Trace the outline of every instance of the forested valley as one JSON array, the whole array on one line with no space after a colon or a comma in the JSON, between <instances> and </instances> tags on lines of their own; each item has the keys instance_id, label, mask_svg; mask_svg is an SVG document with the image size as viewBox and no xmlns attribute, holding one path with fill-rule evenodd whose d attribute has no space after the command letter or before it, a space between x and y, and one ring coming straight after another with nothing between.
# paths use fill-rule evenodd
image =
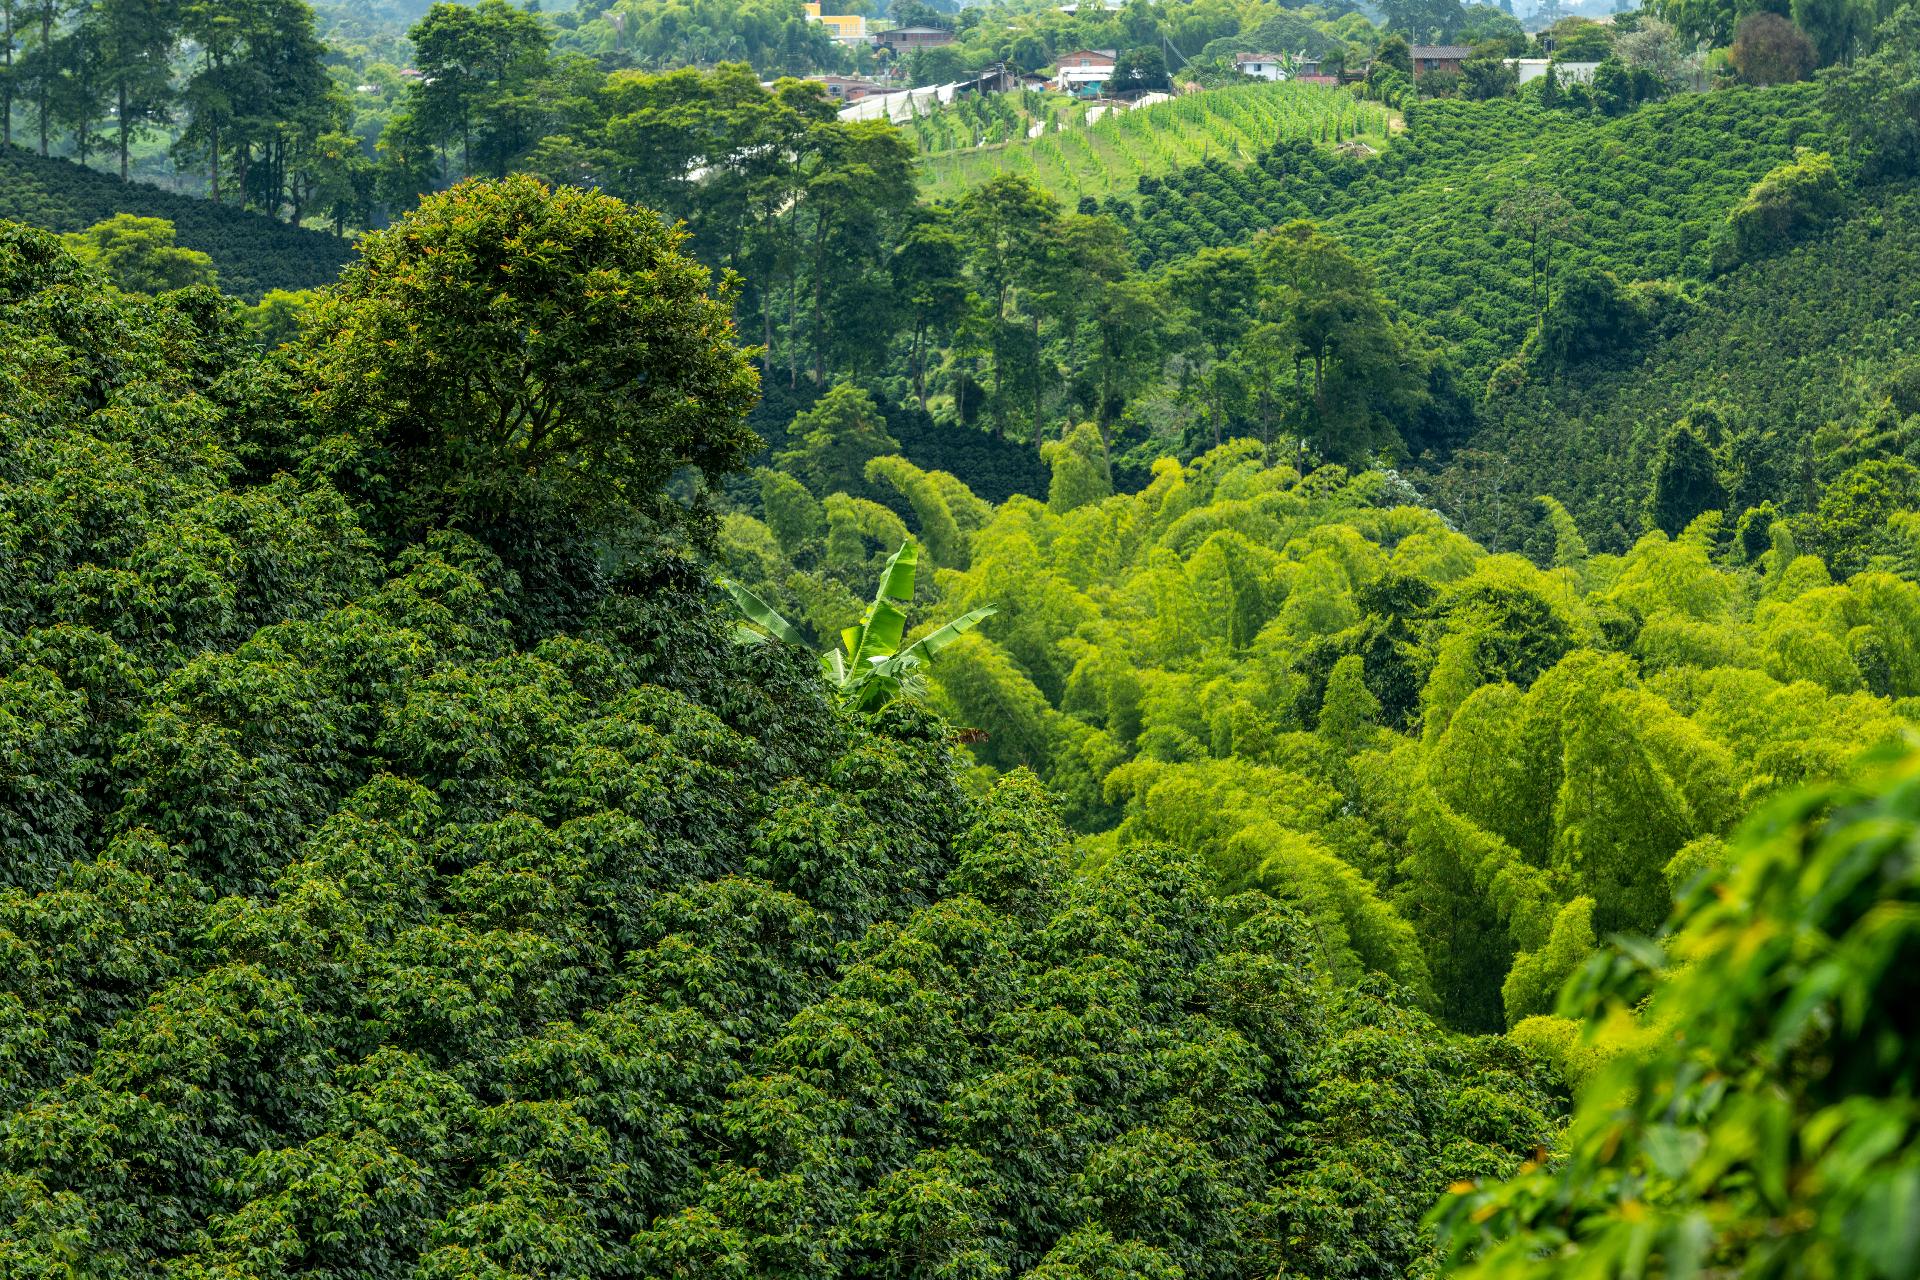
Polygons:
<instances>
[{"instance_id":1,"label":"forested valley","mask_svg":"<svg viewBox=\"0 0 1920 1280\"><path fill-rule=\"evenodd\" d=\"M1665 0L1602 20L1403 0L1365 9L1264 0L855 6L875 27L947 34L927 49L842 40L794 3L58 4L0 2L0 1275L0 1280L1535 1280L1615 1277L1912 1280L1920 1255L1920 7ZM902 118L839 101L829 72L904 91L1108 49L1135 83L1091 106L1054 86L959 92ZM1278 51L1280 82L1235 70Z\"/></svg>"}]
</instances>

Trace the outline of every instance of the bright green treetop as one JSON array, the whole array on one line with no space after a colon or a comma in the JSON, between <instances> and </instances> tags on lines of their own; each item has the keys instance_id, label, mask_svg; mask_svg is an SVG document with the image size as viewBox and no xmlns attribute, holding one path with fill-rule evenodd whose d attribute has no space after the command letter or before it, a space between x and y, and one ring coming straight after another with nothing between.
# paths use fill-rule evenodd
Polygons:
<instances>
[{"instance_id":1,"label":"bright green treetop","mask_svg":"<svg viewBox=\"0 0 1920 1280\"><path fill-rule=\"evenodd\" d=\"M121 213L63 238L66 246L77 258L101 270L115 285L130 292L154 294L195 285L214 285L217 275L210 255L175 244L175 226L165 219Z\"/></svg>"}]
</instances>

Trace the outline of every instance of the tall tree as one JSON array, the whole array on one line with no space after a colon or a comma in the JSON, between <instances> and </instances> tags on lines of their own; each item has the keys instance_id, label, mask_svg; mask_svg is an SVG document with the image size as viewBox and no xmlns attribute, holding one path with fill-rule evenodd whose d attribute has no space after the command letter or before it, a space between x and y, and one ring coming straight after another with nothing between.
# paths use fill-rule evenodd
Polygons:
<instances>
[{"instance_id":1,"label":"tall tree","mask_svg":"<svg viewBox=\"0 0 1920 1280\"><path fill-rule=\"evenodd\" d=\"M811 129L813 161L805 171L798 210L804 222L809 264L812 362L815 382L825 381L827 357L834 345L832 304L853 288L857 307L873 308L885 292L860 287L883 260L885 234L912 204L914 187L911 147L899 130L886 121L862 121L843 125L837 121Z\"/></svg>"},{"instance_id":2,"label":"tall tree","mask_svg":"<svg viewBox=\"0 0 1920 1280\"><path fill-rule=\"evenodd\" d=\"M225 149L231 139L239 82L232 65L245 42L246 34L240 14L218 0L189 0L181 12L181 34L198 49L198 56L181 89L181 99L187 114L186 127L174 143L175 162L182 163L192 156L203 157L207 166L210 197L216 205L223 202L222 172Z\"/></svg>"},{"instance_id":3,"label":"tall tree","mask_svg":"<svg viewBox=\"0 0 1920 1280\"><path fill-rule=\"evenodd\" d=\"M81 36L99 51L101 70L114 103L119 171L123 180L129 177L131 140L146 126L166 120L172 95L170 60L176 40L177 11L173 0L97 0L80 24Z\"/></svg>"},{"instance_id":4,"label":"tall tree","mask_svg":"<svg viewBox=\"0 0 1920 1280\"><path fill-rule=\"evenodd\" d=\"M80 25L56 34L44 72L50 82L47 87L50 118L65 129L83 166L90 161L107 99L105 49Z\"/></svg>"},{"instance_id":5,"label":"tall tree","mask_svg":"<svg viewBox=\"0 0 1920 1280\"><path fill-rule=\"evenodd\" d=\"M1117 421L1128 400L1160 375L1170 322L1163 292L1135 274L1100 283L1095 289L1089 312L1093 332L1085 372L1092 388L1096 422L1103 430Z\"/></svg>"},{"instance_id":6,"label":"tall tree","mask_svg":"<svg viewBox=\"0 0 1920 1280\"><path fill-rule=\"evenodd\" d=\"M519 175L497 182L470 181L427 200L390 230L368 237L360 259L320 301L299 364L316 412L357 483L373 485L390 529L419 532L456 513L483 522L529 503L581 530L600 531L631 519L681 465L712 476L740 464L756 439L741 420L757 389L751 365L735 346L725 298L710 295L708 271L680 252L684 235L613 197L566 188L550 191L532 177Z\"/></svg>"},{"instance_id":7,"label":"tall tree","mask_svg":"<svg viewBox=\"0 0 1920 1280\"><path fill-rule=\"evenodd\" d=\"M1037 372L1031 365L1039 358L1017 307L1021 296L1042 272L1060 210L1056 199L1021 176L1003 176L985 183L962 201L962 216L970 238L970 262L984 304L993 379L992 405L996 435L1004 433L1010 403ZM1011 370L1015 354L1027 357ZM1041 424L1035 423L1036 438Z\"/></svg>"},{"instance_id":8,"label":"tall tree","mask_svg":"<svg viewBox=\"0 0 1920 1280\"><path fill-rule=\"evenodd\" d=\"M1241 247L1208 248L1170 268L1166 282L1169 295L1182 310L1189 365L1182 382L1186 390L1199 398L1211 430L1212 444L1220 445L1233 390L1240 385L1240 368L1227 359L1231 350L1249 326L1259 281L1251 251Z\"/></svg>"},{"instance_id":9,"label":"tall tree","mask_svg":"<svg viewBox=\"0 0 1920 1280\"><path fill-rule=\"evenodd\" d=\"M908 343L908 365L917 401L924 412L927 404L926 371L930 345L939 339L943 326L948 329L966 301L963 237L936 212L921 216L902 238L893 255L891 267L894 288L903 300L910 333Z\"/></svg>"},{"instance_id":10,"label":"tall tree","mask_svg":"<svg viewBox=\"0 0 1920 1280\"><path fill-rule=\"evenodd\" d=\"M12 145L13 129L13 112L16 94L17 15L21 7L21 0L0 0L0 149Z\"/></svg>"},{"instance_id":11,"label":"tall tree","mask_svg":"<svg viewBox=\"0 0 1920 1280\"><path fill-rule=\"evenodd\" d=\"M319 137L344 122L344 111L323 65L326 49L317 35L313 11L305 0L190 0L181 13L181 32L200 52L180 91L187 122L175 144L175 157L184 164L191 157L206 162L211 196L218 203L225 197L224 176L230 172L241 203L251 204L277 216L289 208L289 175L302 163ZM297 219L302 211L296 206L289 211Z\"/></svg>"},{"instance_id":12,"label":"tall tree","mask_svg":"<svg viewBox=\"0 0 1920 1280\"><path fill-rule=\"evenodd\" d=\"M1381 9L1388 30L1405 35L1411 43L1422 44L1449 41L1458 33L1466 19L1465 10L1458 0L1382 0Z\"/></svg>"},{"instance_id":13,"label":"tall tree","mask_svg":"<svg viewBox=\"0 0 1920 1280\"><path fill-rule=\"evenodd\" d=\"M533 123L537 115L534 87L550 68L548 33L537 14L502 0L484 0L473 6L437 2L409 33L421 77L413 89L420 117L439 129L443 140L459 139L463 173L471 176L477 170L501 177L518 154L535 140Z\"/></svg>"},{"instance_id":14,"label":"tall tree","mask_svg":"<svg viewBox=\"0 0 1920 1280\"><path fill-rule=\"evenodd\" d=\"M1367 266L1309 222L1294 221L1266 238L1258 250L1266 313L1292 336L1296 394L1307 424L1306 437L1327 456L1343 462L1363 459L1377 449L1398 447L1397 428L1425 397L1423 372L1405 334L1392 320Z\"/></svg>"},{"instance_id":15,"label":"tall tree","mask_svg":"<svg viewBox=\"0 0 1920 1280\"><path fill-rule=\"evenodd\" d=\"M31 0L29 40L17 71L18 77L26 82L33 102L39 155L47 155L56 111L56 98L62 78L61 25L71 7L70 0Z\"/></svg>"},{"instance_id":16,"label":"tall tree","mask_svg":"<svg viewBox=\"0 0 1920 1280\"><path fill-rule=\"evenodd\" d=\"M1555 247L1577 223L1578 215L1564 196L1552 188L1524 184L1496 208L1496 223L1526 247L1530 269L1531 298L1536 314L1536 321L1543 320L1551 301L1553 256Z\"/></svg>"}]
</instances>

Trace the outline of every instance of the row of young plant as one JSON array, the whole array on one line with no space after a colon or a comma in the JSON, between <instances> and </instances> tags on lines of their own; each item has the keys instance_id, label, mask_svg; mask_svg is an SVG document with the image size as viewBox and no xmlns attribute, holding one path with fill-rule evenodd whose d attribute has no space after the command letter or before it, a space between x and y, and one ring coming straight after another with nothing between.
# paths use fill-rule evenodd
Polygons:
<instances>
[{"instance_id":1,"label":"row of young plant","mask_svg":"<svg viewBox=\"0 0 1920 1280\"><path fill-rule=\"evenodd\" d=\"M983 129L974 136L1006 144L974 153L941 154L921 160L922 188L933 198L954 197L995 175L1024 176L1062 199L1107 198L1132 191L1142 176L1155 177L1214 157L1241 164L1291 138L1333 144L1365 135L1384 141L1392 117L1387 108L1324 86L1280 83L1257 83L1214 89L1128 110L1112 105L1029 114L1024 126L1000 125L997 138ZM1043 132L1031 133L1034 124L1044 124Z\"/></svg>"}]
</instances>

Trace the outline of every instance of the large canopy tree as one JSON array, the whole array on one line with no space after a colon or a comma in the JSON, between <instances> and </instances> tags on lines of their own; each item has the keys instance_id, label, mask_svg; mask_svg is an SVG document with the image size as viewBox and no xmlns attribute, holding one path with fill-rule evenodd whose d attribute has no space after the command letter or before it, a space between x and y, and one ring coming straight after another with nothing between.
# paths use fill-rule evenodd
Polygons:
<instances>
[{"instance_id":1,"label":"large canopy tree","mask_svg":"<svg viewBox=\"0 0 1920 1280\"><path fill-rule=\"evenodd\" d=\"M319 301L296 359L321 440L324 464L380 500L378 509L397 533L508 501L563 505L574 530L597 531L648 506L678 468L689 466L711 479L741 463L756 440L742 420L756 393L757 377L734 337L725 291L711 291L708 271L680 251L684 234L613 198L516 176L498 182L470 181L429 199L392 228L364 240L361 257Z\"/></svg>"}]
</instances>

